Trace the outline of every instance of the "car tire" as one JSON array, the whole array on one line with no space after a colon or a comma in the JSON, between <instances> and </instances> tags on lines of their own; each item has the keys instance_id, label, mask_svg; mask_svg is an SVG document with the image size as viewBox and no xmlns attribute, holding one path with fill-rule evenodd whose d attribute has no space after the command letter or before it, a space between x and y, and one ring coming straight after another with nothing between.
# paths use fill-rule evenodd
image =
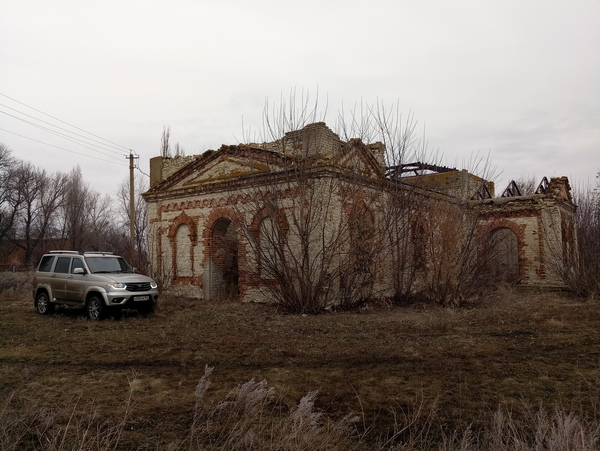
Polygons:
<instances>
[{"instance_id":1,"label":"car tire","mask_svg":"<svg viewBox=\"0 0 600 451\"><path fill-rule=\"evenodd\" d=\"M47 315L51 313L54 309L55 305L51 303L48 295L45 291L42 291L37 294L35 301L35 305L37 312L41 315Z\"/></svg>"},{"instance_id":2,"label":"car tire","mask_svg":"<svg viewBox=\"0 0 600 451\"><path fill-rule=\"evenodd\" d=\"M103 319L105 312L106 308L102 299L98 296L94 295L89 298L86 303L86 313L88 318L93 321L98 321Z\"/></svg>"}]
</instances>

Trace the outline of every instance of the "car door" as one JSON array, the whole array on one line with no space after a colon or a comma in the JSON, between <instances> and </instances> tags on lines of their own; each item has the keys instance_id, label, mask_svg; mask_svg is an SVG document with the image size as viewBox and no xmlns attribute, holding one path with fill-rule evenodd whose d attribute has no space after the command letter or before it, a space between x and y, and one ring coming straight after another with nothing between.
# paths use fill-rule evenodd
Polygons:
<instances>
[{"instance_id":1,"label":"car door","mask_svg":"<svg viewBox=\"0 0 600 451\"><path fill-rule=\"evenodd\" d=\"M83 303L87 281L87 271L84 266L82 258L78 257L73 257L71 261L69 273L66 282L65 295L67 300L75 302ZM75 269L81 269L84 271L76 273Z\"/></svg>"},{"instance_id":2,"label":"car door","mask_svg":"<svg viewBox=\"0 0 600 451\"><path fill-rule=\"evenodd\" d=\"M50 285L52 289L52 293L54 298L59 299L66 299L66 286L69 275L71 261L71 257L59 256L57 259L52 275L50 279Z\"/></svg>"}]
</instances>

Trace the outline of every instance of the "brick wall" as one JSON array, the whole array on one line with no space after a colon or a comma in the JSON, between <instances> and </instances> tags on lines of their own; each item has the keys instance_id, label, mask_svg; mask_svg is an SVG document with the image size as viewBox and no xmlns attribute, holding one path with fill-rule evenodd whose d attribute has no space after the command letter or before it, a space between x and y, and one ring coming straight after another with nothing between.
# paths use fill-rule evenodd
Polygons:
<instances>
[{"instance_id":1,"label":"brick wall","mask_svg":"<svg viewBox=\"0 0 600 451\"><path fill-rule=\"evenodd\" d=\"M202 159L197 156L153 159L155 165L162 165L156 177L173 181L168 188L147 192L149 225L150 255L155 272L181 286L187 286L192 295L208 298L224 297L234 290L241 300L266 300L266 295L258 276L258 259L241 231L244 225L257 228L265 213L257 192L267 192L276 201L279 211L290 221L303 206L298 200L298 187L274 174L272 179L245 177L264 173L266 169L252 169L258 164L253 155L244 162L244 152L259 152L242 145L232 153L229 147L208 156L210 162L193 170L179 172L176 177L168 177L183 168L196 167ZM477 221L477 230L483 242L500 229L509 229L516 238L519 281L523 286L556 287L561 285L559 270L565 255L574 252L574 207L570 201L570 188L565 178L552 179L546 194L472 201L471 196L486 181L463 170L422 177L407 178L419 194L410 201L418 205L452 205L453 210L463 211L449 227L450 231L468 234L471 221ZM416 263L412 260L410 268L399 268L390 249L392 238L383 234L381 225L390 219L385 180L373 180L373 173L363 177L363 172L350 170L346 173L328 170L311 175L311 186L323 201L330 202L326 212L319 212L325 233L331 234L350 217L351 206L360 201L369 210L373 224L373 243L380 245L382 250L372 269L372 287L381 297L391 296L399 271L414 271ZM310 142L318 149L334 151L345 144L323 124L315 125L302 133L290 133L280 141L261 145L268 149L295 150L289 143L294 141L295 145ZM403 246L402 251L414 257L420 247L415 231L431 237L452 218L443 214L421 218L422 231L414 223L418 218L412 216L419 209L408 204L403 206L406 217L398 216L397 220L407 222L398 228L413 234ZM423 260L416 270L424 279L428 270L432 267L431 252L423 250L420 255ZM377 144L365 146L353 141L352 146L361 146L376 157L377 162L382 159L382 147ZM341 252L336 264L343 265L349 263ZM488 185L493 194L493 183ZM352 249L345 249L349 256Z\"/></svg>"}]
</instances>

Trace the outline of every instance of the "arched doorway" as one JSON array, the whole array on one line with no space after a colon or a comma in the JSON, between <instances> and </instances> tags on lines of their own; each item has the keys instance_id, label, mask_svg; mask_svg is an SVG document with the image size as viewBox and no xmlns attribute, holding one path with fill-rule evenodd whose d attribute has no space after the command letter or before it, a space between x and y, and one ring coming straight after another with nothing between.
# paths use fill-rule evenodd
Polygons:
<instances>
[{"instance_id":1,"label":"arched doorway","mask_svg":"<svg viewBox=\"0 0 600 451\"><path fill-rule=\"evenodd\" d=\"M205 297L208 299L215 299L219 300L230 299L236 299L239 294L239 282L238 249L239 245L238 234L231 220L226 218L219 218L213 225L211 231L209 253L207 261L207 273L208 279L205 285Z\"/></svg>"},{"instance_id":2,"label":"arched doorway","mask_svg":"<svg viewBox=\"0 0 600 451\"><path fill-rule=\"evenodd\" d=\"M520 279L518 241L517 235L509 228L503 227L493 230L491 233L488 252L489 270L492 280L499 282L513 283L517 283Z\"/></svg>"}]
</instances>

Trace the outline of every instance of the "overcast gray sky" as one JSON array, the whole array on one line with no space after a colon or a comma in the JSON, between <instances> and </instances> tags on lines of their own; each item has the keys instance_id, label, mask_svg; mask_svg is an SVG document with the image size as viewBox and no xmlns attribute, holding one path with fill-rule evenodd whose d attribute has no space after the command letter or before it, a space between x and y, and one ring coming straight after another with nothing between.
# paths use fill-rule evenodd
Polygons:
<instances>
[{"instance_id":1,"label":"overcast gray sky","mask_svg":"<svg viewBox=\"0 0 600 451\"><path fill-rule=\"evenodd\" d=\"M373 0L369 1L307 0L293 2L282 0L175 0L163 1L0 0L0 141L10 147L17 156L53 171L68 171L79 164L87 181L98 191L109 193L128 177L127 148L139 154L141 171L148 173L149 158L158 155L163 127L170 124L173 142L180 142L188 155L242 140L242 126L259 130L266 97L276 103L292 89L308 91L328 104L327 122L333 126L341 104L374 103L399 104L401 113L412 112L426 132L429 148L439 150L448 166L465 166L474 154L489 156L498 173L496 190L500 193L512 178L567 175L576 186L592 182L600 167L600 0ZM114 143L104 153L64 139L30 123L58 131L57 126L74 130L41 112Z\"/></svg>"}]
</instances>

